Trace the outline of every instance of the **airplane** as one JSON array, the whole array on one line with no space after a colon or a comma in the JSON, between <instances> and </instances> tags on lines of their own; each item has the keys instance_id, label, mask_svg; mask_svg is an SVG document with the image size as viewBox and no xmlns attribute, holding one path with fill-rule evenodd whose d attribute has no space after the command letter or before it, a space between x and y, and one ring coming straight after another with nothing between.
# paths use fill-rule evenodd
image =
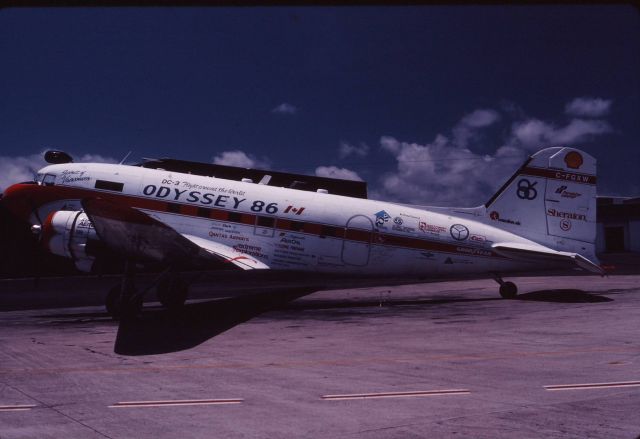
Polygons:
<instances>
[{"instance_id":1,"label":"airplane","mask_svg":"<svg viewBox=\"0 0 640 439\"><path fill-rule=\"evenodd\" d=\"M75 163L70 155L61 151L46 151L45 159L49 165L38 171L34 181L12 185L4 191L2 201L12 214L29 222L32 230L50 253L72 259L79 271L90 272L102 254L110 254L127 261L121 283L106 294L106 309L115 318L139 315L145 291L136 290L134 281L137 267L150 264L163 269L154 283L159 301L169 309L179 309L187 299L189 286L179 272L190 269L254 272L267 270L285 281L316 275L328 279L359 278L383 284L392 277L411 284L417 280L464 276L496 279L501 297L509 299L517 296L517 285L502 278L511 272L544 274L550 269L575 270L604 275L595 253L596 221L596 159L587 153L570 147L549 147L532 155L485 204L474 208L425 207L367 199L365 183L255 169L248 169L170 159L148 159L137 165L93 163Z\"/></svg>"}]
</instances>

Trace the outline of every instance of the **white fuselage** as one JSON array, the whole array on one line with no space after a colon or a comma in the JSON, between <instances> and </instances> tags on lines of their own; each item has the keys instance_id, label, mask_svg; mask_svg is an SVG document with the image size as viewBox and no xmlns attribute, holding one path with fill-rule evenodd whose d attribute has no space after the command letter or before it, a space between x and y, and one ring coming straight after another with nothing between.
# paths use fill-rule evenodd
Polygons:
<instances>
[{"instance_id":1,"label":"white fuselage","mask_svg":"<svg viewBox=\"0 0 640 439\"><path fill-rule=\"evenodd\" d=\"M496 254L490 246L494 243L532 243L529 240L487 224L482 216L463 218L442 213L387 202L297 190L244 182L123 165L69 163L47 166L41 170L39 179L63 190L64 197L41 208L44 212L58 209L81 210L79 199L94 196L103 196L139 209L181 233L215 241L257 258L272 269L278 269L374 275L441 275L467 273L482 273L541 269L537 264L515 262Z\"/></svg>"}]
</instances>

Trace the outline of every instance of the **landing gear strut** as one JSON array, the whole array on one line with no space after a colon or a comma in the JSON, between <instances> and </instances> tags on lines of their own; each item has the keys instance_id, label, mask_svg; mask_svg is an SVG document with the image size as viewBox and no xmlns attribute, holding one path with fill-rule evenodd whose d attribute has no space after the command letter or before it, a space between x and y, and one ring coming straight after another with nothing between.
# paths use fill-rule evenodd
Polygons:
<instances>
[{"instance_id":1,"label":"landing gear strut","mask_svg":"<svg viewBox=\"0 0 640 439\"><path fill-rule=\"evenodd\" d=\"M105 304L107 312L115 319L134 317L139 314L142 308L143 299L143 295L137 291L134 281L135 273L135 263L132 261L127 261L121 283L111 288L107 295Z\"/></svg>"},{"instance_id":2,"label":"landing gear strut","mask_svg":"<svg viewBox=\"0 0 640 439\"><path fill-rule=\"evenodd\" d=\"M154 283L141 291L137 289L134 283L135 267L135 263L127 261L121 283L111 288L107 295L105 304L107 312L115 319L127 317L134 317L138 315L142 308L144 295L147 291L155 286L158 299L165 308L173 311L181 309L183 307L188 295L189 285L179 274L168 269L157 278Z\"/></svg>"},{"instance_id":3,"label":"landing gear strut","mask_svg":"<svg viewBox=\"0 0 640 439\"><path fill-rule=\"evenodd\" d=\"M173 273L161 277L158 281L157 288L156 290L158 299L165 308L172 310L177 310L183 307L188 295L188 283L181 278L178 274Z\"/></svg>"},{"instance_id":4,"label":"landing gear strut","mask_svg":"<svg viewBox=\"0 0 640 439\"><path fill-rule=\"evenodd\" d=\"M495 274L494 278L499 285L499 292L502 298L507 299L514 299L517 295L517 291L518 293L517 287L514 283L509 281L505 282L500 276L496 275Z\"/></svg>"}]
</instances>

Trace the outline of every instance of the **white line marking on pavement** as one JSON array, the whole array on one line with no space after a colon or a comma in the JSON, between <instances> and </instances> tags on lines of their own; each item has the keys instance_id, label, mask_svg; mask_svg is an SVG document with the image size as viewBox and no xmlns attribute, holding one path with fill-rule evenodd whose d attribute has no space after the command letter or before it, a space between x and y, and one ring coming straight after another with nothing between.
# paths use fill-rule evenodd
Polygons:
<instances>
[{"instance_id":1,"label":"white line marking on pavement","mask_svg":"<svg viewBox=\"0 0 640 439\"><path fill-rule=\"evenodd\" d=\"M358 394L325 395L320 398L323 400L340 400L363 399L388 398L413 397L430 396L459 395L464 395L472 393L467 389L447 389L445 390L415 391L397 392L364 393Z\"/></svg>"},{"instance_id":2,"label":"white line marking on pavement","mask_svg":"<svg viewBox=\"0 0 640 439\"><path fill-rule=\"evenodd\" d=\"M629 387L640 387L640 381L626 381L624 382L593 383L574 384L558 385L554 385L544 386L545 389L550 391L563 390L571 390L594 389L610 388Z\"/></svg>"},{"instance_id":3,"label":"white line marking on pavement","mask_svg":"<svg viewBox=\"0 0 640 439\"><path fill-rule=\"evenodd\" d=\"M184 400L171 400L149 401L130 401L120 402L107 406L110 408L122 408L145 407L183 406L204 405L217 405L240 404L245 400L236 398L237 399L206 399Z\"/></svg>"},{"instance_id":4,"label":"white line marking on pavement","mask_svg":"<svg viewBox=\"0 0 640 439\"><path fill-rule=\"evenodd\" d=\"M3 405L5 406L0 406L0 412L11 411L25 411L30 410L35 407L37 406L35 405Z\"/></svg>"}]
</instances>

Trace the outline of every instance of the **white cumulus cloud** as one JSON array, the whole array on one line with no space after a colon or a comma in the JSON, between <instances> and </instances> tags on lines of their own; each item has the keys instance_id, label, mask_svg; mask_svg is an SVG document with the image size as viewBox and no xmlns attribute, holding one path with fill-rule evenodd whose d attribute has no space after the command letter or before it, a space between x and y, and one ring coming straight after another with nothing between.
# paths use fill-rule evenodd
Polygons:
<instances>
[{"instance_id":1,"label":"white cumulus cloud","mask_svg":"<svg viewBox=\"0 0 640 439\"><path fill-rule=\"evenodd\" d=\"M222 165L249 168L257 168L268 169L270 165L269 161L265 159L263 160L258 159L240 150L235 150L231 151L225 151L213 158L213 163Z\"/></svg>"},{"instance_id":2,"label":"white cumulus cloud","mask_svg":"<svg viewBox=\"0 0 640 439\"><path fill-rule=\"evenodd\" d=\"M565 112L571 116L590 117L601 117L605 116L609 113L612 102L612 100L603 99L601 98L580 97L574 99L565 106Z\"/></svg>"},{"instance_id":3,"label":"white cumulus cloud","mask_svg":"<svg viewBox=\"0 0 640 439\"><path fill-rule=\"evenodd\" d=\"M340 158L345 158L351 155L362 157L367 156L370 150L369 146L365 143L361 143L358 145L353 145L347 142L343 141L340 144L338 152Z\"/></svg>"},{"instance_id":4,"label":"white cumulus cloud","mask_svg":"<svg viewBox=\"0 0 640 439\"><path fill-rule=\"evenodd\" d=\"M299 109L295 106L291 104L285 102L275 107L270 111L273 113L278 114L289 115L293 115L297 113Z\"/></svg>"},{"instance_id":5,"label":"white cumulus cloud","mask_svg":"<svg viewBox=\"0 0 640 439\"><path fill-rule=\"evenodd\" d=\"M568 124L559 127L553 124L536 119L529 119L514 123L512 127L512 143L529 150L533 151L550 146L566 146L584 142L590 140L596 136L613 131L611 127L606 121L594 119L572 119Z\"/></svg>"},{"instance_id":6,"label":"white cumulus cloud","mask_svg":"<svg viewBox=\"0 0 640 439\"><path fill-rule=\"evenodd\" d=\"M422 143L405 142L389 135L380 137L380 148L394 157L396 165L394 170L382 175L370 191L372 198L376 198L423 205L464 206L480 205L490 197L531 153L546 147L575 145L591 141L614 130L604 119L574 117L563 123L555 123L525 116L524 111L507 112L508 118L515 119L502 142L492 148L486 145L481 150L494 152L486 154L475 153L469 147L470 141L484 143L483 130L501 122L502 118L499 112L489 109L479 109L464 116L447 133L437 134L432 142ZM578 99L574 99L566 106L575 109ZM605 114L601 106L600 113L594 110L589 114Z\"/></svg>"},{"instance_id":7,"label":"white cumulus cloud","mask_svg":"<svg viewBox=\"0 0 640 439\"><path fill-rule=\"evenodd\" d=\"M500 117L499 113L497 111L489 109L478 109L463 117L452 130L454 140L457 145L466 147L471 139L472 140L477 138L482 128L488 127L499 121Z\"/></svg>"},{"instance_id":8,"label":"white cumulus cloud","mask_svg":"<svg viewBox=\"0 0 640 439\"><path fill-rule=\"evenodd\" d=\"M334 166L320 166L316 168L315 173L316 176L348 180L362 181L362 178L354 171L345 168L341 168Z\"/></svg>"},{"instance_id":9,"label":"white cumulus cloud","mask_svg":"<svg viewBox=\"0 0 640 439\"><path fill-rule=\"evenodd\" d=\"M28 181L32 181L37 170L47 165L43 158L43 154L33 154L28 156L8 157L4 156L0 156L0 189L3 190L12 184Z\"/></svg>"}]
</instances>

